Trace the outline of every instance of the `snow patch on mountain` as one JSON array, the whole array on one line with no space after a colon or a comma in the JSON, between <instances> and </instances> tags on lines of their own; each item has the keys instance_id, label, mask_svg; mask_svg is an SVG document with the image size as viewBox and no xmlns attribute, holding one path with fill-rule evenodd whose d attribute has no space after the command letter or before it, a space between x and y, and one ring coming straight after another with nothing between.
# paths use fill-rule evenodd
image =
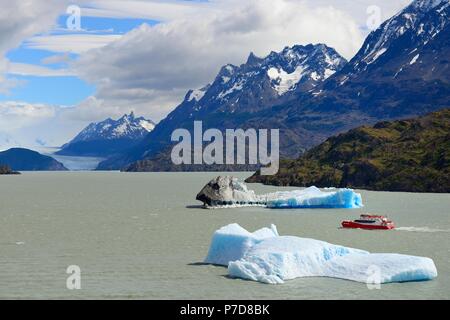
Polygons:
<instances>
[{"instance_id":1,"label":"snow patch on mountain","mask_svg":"<svg viewBox=\"0 0 450 320\"><path fill-rule=\"evenodd\" d=\"M274 89L279 93L277 94L282 95L289 91L293 90L301 79L303 77L304 69L301 65L295 69L295 71L291 73L286 73L283 69L271 68L267 71L268 77L272 80L274 84ZM319 77L315 71L313 78L315 80L319 79Z\"/></svg>"},{"instance_id":2,"label":"snow patch on mountain","mask_svg":"<svg viewBox=\"0 0 450 320\"><path fill-rule=\"evenodd\" d=\"M192 101L194 100L198 102L199 101L202 99L206 92L205 88L201 89L193 90L190 95L188 99L188 101Z\"/></svg>"},{"instance_id":3,"label":"snow patch on mountain","mask_svg":"<svg viewBox=\"0 0 450 320\"><path fill-rule=\"evenodd\" d=\"M235 91L239 91L243 89L244 83L244 81L242 80L237 83L234 84L233 87L232 87L224 92L222 92L218 95L218 99L222 99L227 96L235 92Z\"/></svg>"},{"instance_id":4,"label":"snow patch on mountain","mask_svg":"<svg viewBox=\"0 0 450 320\"><path fill-rule=\"evenodd\" d=\"M415 64L420 56L420 54L418 54L415 56L414 57L410 62L409 64L411 65Z\"/></svg>"},{"instance_id":5,"label":"snow patch on mountain","mask_svg":"<svg viewBox=\"0 0 450 320\"><path fill-rule=\"evenodd\" d=\"M388 50L385 48L381 48L379 51L375 52L367 57L365 60L367 64L372 64L374 62L386 52Z\"/></svg>"}]
</instances>

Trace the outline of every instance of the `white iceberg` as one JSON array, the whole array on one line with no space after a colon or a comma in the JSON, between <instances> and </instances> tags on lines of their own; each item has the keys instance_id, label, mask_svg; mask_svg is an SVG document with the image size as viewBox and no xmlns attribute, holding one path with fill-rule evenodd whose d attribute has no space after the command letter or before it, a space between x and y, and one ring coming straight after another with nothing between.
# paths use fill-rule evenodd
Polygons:
<instances>
[{"instance_id":1,"label":"white iceberg","mask_svg":"<svg viewBox=\"0 0 450 320\"><path fill-rule=\"evenodd\" d=\"M324 192L316 187L310 187L303 190L298 190L273 193L266 195L267 203L267 208L345 208L349 209L354 208L359 208L363 207L361 194L357 193L350 189L340 189Z\"/></svg>"},{"instance_id":2,"label":"white iceberg","mask_svg":"<svg viewBox=\"0 0 450 320\"><path fill-rule=\"evenodd\" d=\"M395 254L372 254L366 251L340 246L317 240L288 236L279 236L274 226L251 233L235 223L217 230L213 237L209 252L205 262L212 264L227 266L229 275L235 277L271 284L280 284L287 280L302 277L331 277L367 283L382 283L430 280L438 276L433 260L428 258Z\"/></svg>"},{"instance_id":3,"label":"white iceberg","mask_svg":"<svg viewBox=\"0 0 450 320\"><path fill-rule=\"evenodd\" d=\"M196 199L203 202L206 208L238 207L241 206L264 206L268 208L359 208L363 207L361 194L357 193L350 189L330 189L323 191L314 186L301 190L296 190L258 195L252 190L248 189L247 185L235 178L228 176L219 176L208 183L198 194Z\"/></svg>"},{"instance_id":4,"label":"white iceberg","mask_svg":"<svg viewBox=\"0 0 450 320\"><path fill-rule=\"evenodd\" d=\"M238 260L244 257L245 253L256 244L265 239L279 236L275 226L273 224L271 228L264 228L251 233L246 230L237 224L231 224L218 230L214 233L209 252L205 260L206 263L227 266L230 261Z\"/></svg>"}]
</instances>

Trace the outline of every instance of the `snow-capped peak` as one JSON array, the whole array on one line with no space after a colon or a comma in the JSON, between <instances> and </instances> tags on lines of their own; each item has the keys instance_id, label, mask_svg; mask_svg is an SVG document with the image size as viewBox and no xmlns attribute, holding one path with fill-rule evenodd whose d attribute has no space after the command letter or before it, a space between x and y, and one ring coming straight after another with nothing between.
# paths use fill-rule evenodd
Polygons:
<instances>
[{"instance_id":1,"label":"snow-capped peak","mask_svg":"<svg viewBox=\"0 0 450 320\"><path fill-rule=\"evenodd\" d=\"M449 5L450 0L415 0L408 6L401 11L396 15L381 25L379 29L371 33L364 44L362 55L358 57L358 60L365 62L366 66L372 64L389 51L391 45L408 32L412 30L414 39L418 46L426 44L429 40L437 35L445 26L448 22L448 17L444 11ZM431 19L429 14L434 14L434 10L438 13L437 17Z\"/></svg>"},{"instance_id":2,"label":"snow-capped peak","mask_svg":"<svg viewBox=\"0 0 450 320\"><path fill-rule=\"evenodd\" d=\"M347 61L333 49L323 44L309 45L304 46L300 45L285 48L279 52L272 51L265 57L258 56L254 53L250 53L246 62L238 66L231 64L227 64L222 67L212 83L200 89L189 91L179 108L175 109L166 119L172 120L177 117L181 119L190 118L198 118L215 110L232 113L239 112L252 112L263 109L276 103L281 99L288 99L288 93L296 93L307 92L317 86L330 76L344 67Z\"/></svg>"},{"instance_id":3,"label":"snow-capped peak","mask_svg":"<svg viewBox=\"0 0 450 320\"><path fill-rule=\"evenodd\" d=\"M105 140L124 139L141 139L154 129L155 125L153 121L145 119L144 117L136 117L133 111L128 115L126 114L117 120L113 120L110 118L100 122L90 124L75 137L70 143L85 141Z\"/></svg>"},{"instance_id":4,"label":"snow-capped peak","mask_svg":"<svg viewBox=\"0 0 450 320\"><path fill-rule=\"evenodd\" d=\"M230 101L235 94L241 92L246 88L255 92L253 89L256 85L259 89L264 81L269 81L271 86L277 95L281 96L291 91L295 91L299 86L303 85L308 89L315 86L329 77L344 66L348 62L333 49L321 44L303 46L298 45L291 47L286 47L280 52L273 51L265 57L258 57L254 53L250 53L246 63L238 67L228 64L222 68L211 87L215 91L214 98L222 102ZM193 99L199 96L203 98L203 92L197 92L193 91L188 98ZM236 104L239 99L235 98Z\"/></svg>"}]
</instances>

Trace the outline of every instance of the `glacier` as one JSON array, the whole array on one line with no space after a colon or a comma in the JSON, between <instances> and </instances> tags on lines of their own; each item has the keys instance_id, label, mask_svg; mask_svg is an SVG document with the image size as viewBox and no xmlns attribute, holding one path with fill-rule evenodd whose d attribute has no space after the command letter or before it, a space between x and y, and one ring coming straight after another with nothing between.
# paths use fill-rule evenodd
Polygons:
<instances>
[{"instance_id":1,"label":"glacier","mask_svg":"<svg viewBox=\"0 0 450 320\"><path fill-rule=\"evenodd\" d=\"M228 267L228 276L270 284L281 284L288 280L301 277L330 277L366 283L384 283L432 280L437 276L437 271L433 260L429 258L389 253L372 253L362 250L332 244L319 240L289 236L280 236L275 225L251 233L237 224L231 224L216 231L213 236L211 244L205 263L224 266Z\"/></svg>"},{"instance_id":2,"label":"glacier","mask_svg":"<svg viewBox=\"0 0 450 320\"><path fill-rule=\"evenodd\" d=\"M259 195L252 190L248 189L246 184L233 177L227 176L219 176L208 183L198 194L196 199L203 202L206 208L215 208L245 206L262 206L275 209L284 208L359 208L363 207L361 194L357 193L351 189L330 189L322 191L318 188L313 186L305 189L270 193Z\"/></svg>"}]
</instances>

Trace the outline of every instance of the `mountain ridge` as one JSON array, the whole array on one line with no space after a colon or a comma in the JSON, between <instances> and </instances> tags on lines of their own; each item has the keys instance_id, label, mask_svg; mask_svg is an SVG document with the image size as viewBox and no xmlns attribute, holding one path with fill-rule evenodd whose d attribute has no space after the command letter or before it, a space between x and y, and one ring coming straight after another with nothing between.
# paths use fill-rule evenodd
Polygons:
<instances>
[{"instance_id":1,"label":"mountain ridge","mask_svg":"<svg viewBox=\"0 0 450 320\"><path fill-rule=\"evenodd\" d=\"M74 139L62 146L61 150L56 153L57 155L80 156L110 156L118 153L123 152L132 146L138 144L141 140L145 138L147 134L153 130L155 126L154 122L143 117L136 117L133 111L128 115L126 114L117 120L109 118L103 121L91 123L80 132Z\"/></svg>"},{"instance_id":2,"label":"mountain ridge","mask_svg":"<svg viewBox=\"0 0 450 320\"><path fill-rule=\"evenodd\" d=\"M288 100L293 93L310 90L344 66L347 61L333 49L323 44L311 45L304 46L298 45L291 47L286 47L280 52L272 52L263 58L257 57L251 52L246 63L237 66L229 64L222 67L213 82L198 90L190 90L181 104L156 126L154 131L149 134L144 142L137 147L134 151L122 157L114 158L100 164L100 169L109 169L124 166L132 162L150 155L155 156L171 144L170 137L173 130L179 128L185 128L192 131L192 124L194 120L205 121L207 126L218 128L234 128L238 117L242 120L252 115L267 111L275 104L279 104Z\"/></svg>"}]
</instances>

